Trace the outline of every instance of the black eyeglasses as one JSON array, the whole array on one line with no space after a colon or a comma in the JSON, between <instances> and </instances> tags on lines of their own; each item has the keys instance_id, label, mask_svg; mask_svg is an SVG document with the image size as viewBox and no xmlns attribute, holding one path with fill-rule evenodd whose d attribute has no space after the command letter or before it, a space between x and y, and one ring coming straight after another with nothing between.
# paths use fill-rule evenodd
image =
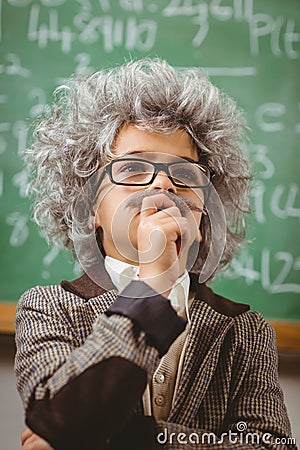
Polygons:
<instances>
[{"instance_id":1,"label":"black eyeglasses","mask_svg":"<svg viewBox=\"0 0 300 450\"><path fill-rule=\"evenodd\" d=\"M211 185L214 174L213 170L204 162L194 162L182 160L168 163L153 162L139 158L129 157L125 157L119 159L113 160L107 165L104 168L100 178L97 184L99 188L106 172L108 174L110 181L114 184L128 186L146 186L151 184L160 171L165 172L168 177L175 186L181 188L206 188Z\"/></svg>"}]
</instances>

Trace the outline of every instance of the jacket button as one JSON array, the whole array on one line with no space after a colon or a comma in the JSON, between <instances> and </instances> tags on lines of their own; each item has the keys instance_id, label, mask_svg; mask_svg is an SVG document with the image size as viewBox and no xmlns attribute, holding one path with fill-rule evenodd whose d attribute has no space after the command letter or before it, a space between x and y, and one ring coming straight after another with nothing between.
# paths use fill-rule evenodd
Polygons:
<instances>
[{"instance_id":1,"label":"jacket button","mask_svg":"<svg viewBox=\"0 0 300 450\"><path fill-rule=\"evenodd\" d=\"M165 399L163 395L159 395L155 397L155 401L156 405L161 406L163 406L165 402Z\"/></svg>"},{"instance_id":2,"label":"jacket button","mask_svg":"<svg viewBox=\"0 0 300 450\"><path fill-rule=\"evenodd\" d=\"M156 375L156 381L161 384L165 382L165 375L162 373L160 373Z\"/></svg>"}]
</instances>

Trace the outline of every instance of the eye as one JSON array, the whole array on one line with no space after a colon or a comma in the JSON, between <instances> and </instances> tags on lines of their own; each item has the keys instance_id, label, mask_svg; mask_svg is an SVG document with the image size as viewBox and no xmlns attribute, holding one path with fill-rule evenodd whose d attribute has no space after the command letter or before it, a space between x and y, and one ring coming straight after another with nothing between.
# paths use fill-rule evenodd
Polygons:
<instances>
[{"instance_id":1,"label":"eye","mask_svg":"<svg viewBox=\"0 0 300 450\"><path fill-rule=\"evenodd\" d=\"M195 184L199 181L199 177L200 173L192 167L186 167L180 166L176 167L176 165L172 170L172 177L177 181L184 184L190 185Z\"/></svg>"},{"instance_id":2,"label":"eye","mask_svg":"<svg viewBox=\"0 0 300 450\"><path fill-rule=\"evenodd\" d=\"M175 175L182 179L191 180L195 179L195 173L191 170L185 168L181 168L175 172Z\"/></svg>"},{"instance_id":3,"label":"eye","mask_svg":"<svg viewBox=\"0 0 300 450\"><path fill-rule=\"evenodd\" d=\"M136 159L125 159L115 161L112 166L112 171L111 173L113 181L119 183L130 184L143 185L148 182L151 178L153 173L153 165L144 161L140 161Z\"/></svg>"},{"instance_id":4,"label":"eye","mask_svg":"<svg viewBox=\"0 0 300 450\"><path fill-rule=\"evenodd\" d=\"M170 172L172 177L176 183L187 186L192 187L192 186L197 187L203 187L209 185L209 175L207 167L201 165L189 163L184 163L180 164L175 164L170 167Z\"/></svg>"},{"instance_id":5,"label":"eye","mask_svg":"<svg viewBox=\"0 0 300 450\"><path fill-rule=\"evenodd\" d=\"M144 164L143 162L133 161L123 161L125 162L120 162L120 163L117 168L117 171L120 173L134 173L150 171L148 165Z\"/></svg>"}]
</instances>

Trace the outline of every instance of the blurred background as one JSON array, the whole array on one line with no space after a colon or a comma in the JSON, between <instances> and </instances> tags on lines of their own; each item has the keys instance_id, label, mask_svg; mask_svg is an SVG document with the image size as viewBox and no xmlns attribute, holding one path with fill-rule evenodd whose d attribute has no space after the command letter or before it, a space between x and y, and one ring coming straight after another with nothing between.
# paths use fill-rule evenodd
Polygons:
<instances>
[{"instance_id":1,"label":"blurred background","mask_svg":"<svg viewBox=\"0 0 300 450\"><path fill-rule=\"evenodd\" d=\"M0 247L0 438L2 450L16 450L19 446L19 435L23 427L22 407L16 391L13 371L14 345L13 319L17 300L25 290L35 285L59 283L63 279L77 278L80 268L70 255L55 247L49 247L32 222L30 204L25 194L27 178L20 156L30 142L32 125L47 103L51 102L53 90L72 74L89 74L99 69L147 56L163 58L178 69L191 66L202 67L213 83L234 98L244 111L251 131L244 147L252 162L255 176L252 193L254 215L248 222L248 240L225 273L214 281L213 289L234 300L247 303L269 320L277 331L280 377L293 427L293 435L300 441L299 415L300 411L300 241L299 237L300 207L299 177L300 161L299 141L300 131L300 0L181 0L79 0L71 2L64 0L2 0L0 4L0 219L1 226Z\"/></svg>"}]
</instances>

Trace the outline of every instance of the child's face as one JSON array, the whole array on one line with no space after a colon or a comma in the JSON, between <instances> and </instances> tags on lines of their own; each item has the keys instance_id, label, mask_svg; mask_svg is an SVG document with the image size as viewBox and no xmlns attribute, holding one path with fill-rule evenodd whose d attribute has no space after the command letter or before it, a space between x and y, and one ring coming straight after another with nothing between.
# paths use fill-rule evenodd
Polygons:
<instances>
[{"instance_id":1,"label":"child's face","mask_svg":"<svg viewBox=\"0 0 300 450\"><path fill-rule=\"evenodd\" d=\"M199 210L189 211L188 216L192 233L192 240L200 240L199 228L202 214L201 210L203 206L203 193L201 189L192 189L176 187L162 170L157 175L151 184L146 186L128 186L112 184L106 174L102 182L97 203L96 219L95 223L96 227L100 227L102 242L106 254L120 260L138 265L138 242L137 237L139 222L139 211L132 212L126 205L131 196L138 191L151 190L157 190L168 191L176 195L180 195L195 204ZM155 162L167 162L178 161L180 157L198 161L197 151L189 135L181 129L169 135L140 130L132 124L123 127L118 135L113 150L117 158L124 156L140 157ZM183 266L186 264L187 252L183 256Z\"/></svg>"}]
</instances>

